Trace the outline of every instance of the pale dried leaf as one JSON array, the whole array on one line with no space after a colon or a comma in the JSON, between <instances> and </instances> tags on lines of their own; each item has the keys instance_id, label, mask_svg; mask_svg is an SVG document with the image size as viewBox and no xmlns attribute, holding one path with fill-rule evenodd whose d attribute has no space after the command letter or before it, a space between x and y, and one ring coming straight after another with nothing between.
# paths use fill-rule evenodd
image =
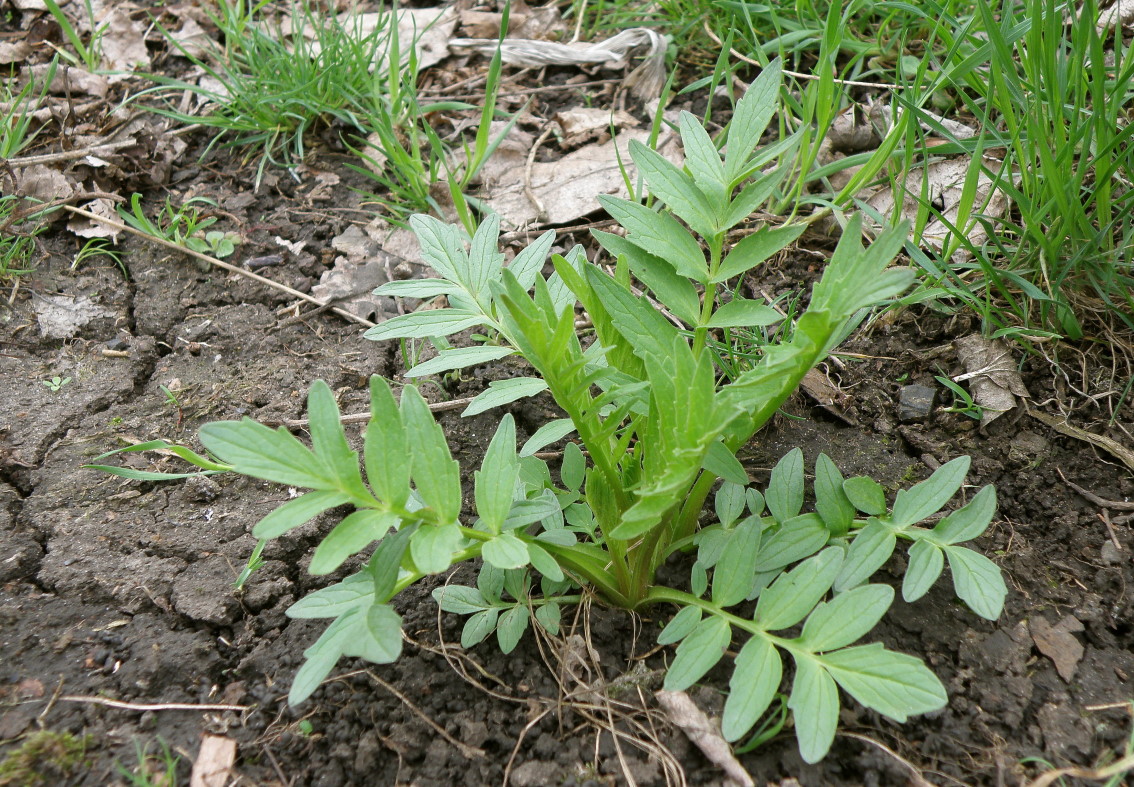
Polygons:
<instances>
[{"instance_id":1,"label":"pale dried leaf","mask_svg":"<svg viewBox=\"0 0 1134 787\"><path fill-rule=\"evenodd\" d=\"M517 163L502 173L494 183L485 182L486 201L493 210L500 214L504 228L513 229L540 224L568 224L599 209L594 197L602 193L627 197L620 161L632 182L636 176L636 170L628 151L629 141L635 139L644 143L648 141L649 131L636 129L623 132L615 139L581 148L553 162L535 162L531 168L529 180L526 161ZM676 163L682 163L674 136L666 131L659 140L659 152ZM539 204L532 203L533 195Z\"/></svg>"},{"instance_id":2,"label":"pale dried leaf","mask_svg":"<svg viewBox=\"0 0 1134 787\"><path fill-rule=\"evenodd\" d=\"M116 243L121 231L108 225L92 221L84 217L72 214L72 218L67 222L67 229L77 236L87 238L107 238ZM99 216L119 222L119 218L113 202L108 199L100 198L80 206L84 210Z\"/></svg>"},{"instance_id":3,"label":"pale dried leaf","mask_svg":"<svg viewBox=\"0 0 1134 787\"><path fill-rule=\"evenodd\" d=\"M91 73L83 69L71 66L57 68L49 88L50 92L61 95L70 96L77 94L89 95L99 98L106 98L108 91L108 79L104 76ZM51 68L50 64L46 63L33 66L27 69L30 77L36 84L42 84Z\"/></svg>"},{"instance_id":4,"label":"pale dried leaf","mask_svg":"<svg viewBox=\"0 0 1134 787\"><path fill-rule=\"evenodd\" d=\"M565 44L534 39L508 38L498 41L494 39L454 39L448 43L452 49L474 51L491 56L499 49L502 61L509 64L536 68L551 65L598 65L611 68L624 65L633 51L646 46L647 51L642 63L627 77L626 84L642 100L656 99L665 80L665 64L666 39L660 33L648 28L629 28L604 41L597 43L578 42Z\"/></svg>"},{"instance_id":5,"label":"pale dried leaf","mask_svg":"<svg viewBox=\"0 0 1134 787\"><path fill-rule=\"evenodd\" d=\"M967 381L973 400L983 408L981 424L985 426L1015 406L1017 397L1027 398L1029 395L1009 350L1003 342L986 338L977 333L955 341L958 358L966 372L953 378L955 382Z\"/></svg>"},{"instance_id":6,"label":"pale dried leaf","mask_svg":"<svg viewBox=\"0 0 1134 787\"><path fill-rule=\"evenodd\" d=\"M1134 0L1116 0L1116 2L1107 9L1100 11L1096 27L1101 34L1117 27L1129 28L1134 20Z\"/></svg>"},{"instance_id":7,"label":"pale dried leaf","mask_svg":"<svg viewBox=\"0 0 1134 787\"><path fill-rule=\"evenodd\" d=\"M622 110L615 111L591 107L575 107L560 111L553 116L553 120L559 125L565 135L564 144L574 146L592 136L600 136L609 132L612 125L616 128L633 128L639 125L639 121L628 113Z\"/></svg>"},{"instance_id":8,"label":"pale dried leaf","mask_svg":"<svg viewBox=\"0 0 1134 787\"><path fill-rule=\"evenodd\" d=\"M448 47L457 23L457 14L451 6L426 8L402 9L398 11L398 32L403 62L409 62L411 41L416 52L418 68L423 69L436 64L449 55ZM388 14L384 12L353 13L345 12L338 15L337 20L342 29L363 38L380 27L385 27L389 22ZM308 25L301 31L304 37L310 40L310 50L317 54L320 48L317 39L317 32ZM386 55L383 47L379 47L378 57L382 59L373 65L380 70L384 69ZM291 35L290 20L285 20L280 30L283 36Z\"/></svg>"},{"instance_id":9,"label":"pale dried leaf","mask_svg":"<svg viewBox=\"0 0 1134 787\"><path fill-rule=\"evenodd\" d=\"M971 157L960 156L953 158L934 161L907 174L903 184L901 206L897 208L895 192L887 186L872 194L865 202L882 217L891 218L897 211L903 219L914 221L921 206L919 199L923 193L922 178L928 178L925 191L928 199L935 204L948 223L934 216L930 217L923 231L922 242L940 253L952 236L949 226L956 226L966 176L971 163ZM1002 191L994 188L993 181L982 172L978 176L974 205L971 215L979 214L987 218L996 219L1005 215L1010 205L1009 197ZM968 238L972 245L978 247L988 238L983 224L975 223L966 229ZM968 258L968 251L963 246L953 254L954 262Z\"/></svg>"},{"instance_id":10,"label":"pale dried leaf","mask_svg":"<svg viewBox=\"0 0 1134 787\"><path fill-rule=\"evenodd\" d=\"M186 18L179 29L168 33L170 39L179 45L182 49L175 47L170 50L172 54L180 56L189 56L201 59L218 50L218 46L195 19Z\"/></svg>"},{"instance_id":11,"label":"pale dried leaf","mask_svg":"<svg viewBox=\"0 0 1134 787\"><path fill-rule=\"evenodd\" d=\"M40 164L36 164L19 170L16 193L36 202L45 203L68 198L78 190L74 181L56 169Z\"/></svg>"},{"instance_id":12,"label":"pale dried leaf","mask_svg":"<svg viewBox=\"0 0 1134 787\"><path fill-rule=\"evenodd\" d=\"M108 82L113 83L128 79L135 70L149 70L151 62L145 42L146 25L141 19L133 20L125 9L114 8L101 23L106 25L101 41L104 69L117 73L108 74Z\"/></svg>"},{"instance_id":13,"label":"pale dried leaf","mask_svg":"<svg viewBox=\"0 0 1134 787\"><path fill-rule=\"evenodd\" d=\"M232 771L236 756L237 746L235 741L222 736L203 734L198 754L194 763L190 779L190 787L225 787L233 776Z\"/></svg>"},{"instance_id":14,"label":"pale dried leaf","mask_svg":"<svg viewBox=\"0 0 1134 787\"><path fill-rule=\"evenodd\" d=\"M1029 621L1030 632L1038 650L1053 662L1059 675L1068 683L1073 681L1078 666L1084 654L1084 647L1072 633L1084 631L1083 623L1069 614L1053 626L1042 616L1037 615Z\"/></svg>"},{"instance_id":15,"label":"pale dried leaf","mask_svg":"<svg viewBox=\"0 0 1134 787\"><path fill-rule=\"evenodd\" d=\"M62 295L44 296L37 294L34 299L34 307L42 336L51 339L60 339L71 338L84 326L96 319L115 316L113 311L94 302L90 297L85 295L76 297Z\"/></svg>"},{"instance_id":16,"label":"pale dried leaf","mask_svg":"<svg viewBox=\"0 0 1134 787\"><path fill-rule=\"evenodd\" d=\"M730 746L721 735L719 728L693 701L686 692L662 691L655 692L655 696L669 718L709 760L722 769L729 780L734 784L744 787L755 787L755 782L733 754Z\"/></svg>"},{"instance_id":17,"label":"pale dried leaf","mask_svg":"<svg viewBox=\"0 0 1134 787\"><path fill-rule=\"evenodd\" d=\"M13 42L0 42L0 65L8 65L14 63L22 63L32 51L31 45L25 40Z\"/></svg>"}]
</instances>

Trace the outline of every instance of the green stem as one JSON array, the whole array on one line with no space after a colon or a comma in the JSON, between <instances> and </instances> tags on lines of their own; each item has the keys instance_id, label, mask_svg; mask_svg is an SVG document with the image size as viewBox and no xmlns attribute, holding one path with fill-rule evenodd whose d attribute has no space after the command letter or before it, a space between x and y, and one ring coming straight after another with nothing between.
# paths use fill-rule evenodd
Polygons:
<instances>
[{"instance_id":1,"label":"green stem","mask_svg":"<svg viewBox=\"0 0 1134 787\"><path fill-rule=\"evenodd\" d=\"M712 316L717 285L712 283L706 284L699 324L694 331L693 355L699 358L707 339L708 330L706 326ZM724 237L724 233L720 233L706 240L710 250L709 272L709 280L715 277L720 266Z\"/></svg>"}]
</instances>

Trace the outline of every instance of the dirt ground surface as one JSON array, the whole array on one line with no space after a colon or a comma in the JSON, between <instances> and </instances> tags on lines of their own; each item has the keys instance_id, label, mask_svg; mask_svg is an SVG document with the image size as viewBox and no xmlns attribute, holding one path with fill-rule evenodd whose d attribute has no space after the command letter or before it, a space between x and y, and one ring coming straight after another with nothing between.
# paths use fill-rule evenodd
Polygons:
<instances>
[{"instance_id":1,"label":"dirt ground surface","mask_svg":"<svg viewBox=\"0 0 1134 787\"><path fill-rule=\"evenodd\" d=\"M359 326L325 313L296 321L292 297L130 237L122 240L128 276L104 258L71 269L77 241L58 222L40 240L39 268L0 302L0 625L0 760L43 730L75 736L84 746L78 766L44 753L34 764L40 784L127 785L142 746L153 756L164 740L178 756L181 784L208 735L236 742L235 785L605 785L726 784L724 775L667 722L652 696L669 653L654 646L669 609L638 618L593 606L583 609L557 641L528 635L507 657L490 643L465 651L458 645L462 618L437 612L426 583L396 599L408 641L398 663L380 667L345 660L309 701L294 709L285 704L290 681L321 626L284 617L289 604L336 579L304 572L315 545L335 522L334 512L267 544L263 564L238 592L233 585L256 545L251 527L290 494L283 487L227 476L168 483L128 481L80 467L100 453L157 437L194 446L201 423L247 416L268 421L302 417L306 390L317 378L328 381L345 413L363 411L372 373L400 380L406 366L396 345L366 341ZM1035 760L1087 767L1122 754L1130 741L1134 692L1134 539L1129 515L1134 477L1115 457L1018 407L983 430L963 413L903 411L903 388L920 383L946 394L933 377L959 371L953 341L980 329L968 319L917 309L878 322L843 347L849 354L821 368L837 389L831 400L799 394L741 456L758 484L781 455L800 445L810 466L823 451L847 473L871 475L892 490L919 480L953 456L971 455L970 485L996 484L1000 509L993 527L974 545L1003 568L1011 592L999 622L984 622L960 604L945 581L914 605L898 600L871 637L924 659L949 689L948 707L900 726L851 704L829 757L817 766L802 763L790 729L740 760L761 785L1025 785L1042 770ZM342 182L313 200L311 183L272 176L257 193L236 160L197 165L190 150L174 178L178 192L208 195L244 238L231 262L279 256L262 274L307 293L333 264L332 239L370 219L339 155L323 151L317 167L343 173ZM1125 381L1108 378L1102 356L1064 347L1062 371L1036 356L1022 366L1033 410L1055 416L1071 409L1075 426L1129 445L1134 413L1129 396L1115 413ZM805 235L799 251L765 267L748 285L756 296L801 289L816 277L831 241ZM438 414L457 458L470 479L502 411L462 419L456 411ZM465 378L423 386L430 401L470 396L516 369L484 366ZM549 400L513 404L521 442L555 414ZM720 713L728 673L719 667L691 694L706 713ZM181 471L173 458L133 454L121 460L138 469ZM566 672L562 663L582 646L591 670ZM585 232L562 232L557 244L590 243ZM1080 495L1067 481L1119 505L1107 507ZM896 556L888 580L896 584L903 567ZM168 192L153 189L146 197L154 205ZM304 248L282 252L276 237ZM467 566L447 581L469 582ZM71 378L55 391L43 382Z\"/></svg>"}]
</instances>

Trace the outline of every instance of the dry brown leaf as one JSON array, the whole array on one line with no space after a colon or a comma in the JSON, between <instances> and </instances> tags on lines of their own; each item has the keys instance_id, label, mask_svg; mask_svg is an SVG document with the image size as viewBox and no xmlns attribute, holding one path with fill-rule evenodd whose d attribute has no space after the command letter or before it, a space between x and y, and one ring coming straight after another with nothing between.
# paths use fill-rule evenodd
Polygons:
<instances>
[{"instance_id":1,"label":"dry brown leaf","mask_svg":"<svg viewBox=\"0 0 1134 787\"><path fill-rule=\"evenodd\" d=\"M966 155L953 158L934 161L907 174L904 184L901 208L896 208L894 191L887 187L867 198L867 204L881 215L888 218L899 212L902 218L913 221L921 208L920 197L923 193L923 178L928 178L925 193L949 223L932 216L923 229L922 242L938 252L943 251L946 242L953 237L949 225L955 226L958 220L960 203L967 173L972 159ZM975 199L972 213L995 219L1005 215L1011 202L1003 191L994 189L993 181L981 172L978 177ZM972 245L979 247L988 237L983 225L978 223L967 229L967 237ZM963 246L953 254L954 262L968 257L968 252Z\"/></svg>"},{"instance_id":2,"label":"dry brown leaf","mask_svg":"<svg viewBox=\"0 0 1134 787\"><path fill-rule=\"evenodd\" d=\"M67 224L67 229L77 236L87 238L108 238L116 243L121 231L109 225L91 221L86 218L73 214ZM111 200L99 198L79 207L94 214L108 219L119 220L115 206Z\"/></svg>"},{"instance_id":3,"label":"dry brown leaf","mask_svg":"<svg viewBox=\"0 0 1134 787\"><path fill-rule=\"evenodd\" d=\"M1072 632L1084 632L1084 626L1077 618L1067 615L1054 626L1041 616L1036 616L1029 621L1029 627L1033 641L1040 652L1052 661L1063 680L1069 683L1073 680L1079 663L1084 655L1084 647Z\"/></svg>"},{"instance_id":4,"label":"dry brown leaf","mask_svg":"<svg viewBox=\"0 0 1134 787\"><path fill-rule=\"evenodd\" d=\"M1134 0L1116 0L1116 2L1108 8L1099 12L1096 28L1100 33L1104 33L1116 27L1129 27L1134 20Z\"/></svg>"},{"instance_id":5,"label":"dry brown leaf","mask_svg":"<svg viewBox=\"0 0 1134 787\"><path fill-rule=\"evenodd\" d=\"M218 735L204 734L198 754L194 763L190 779L190 787L225 787L231 778L237 750L236 741Z\"/></svg>"},{"instance_id":6,"label":"dry brown leaf","mask_svg":"<svg viewBox=\"0 0 1134 787\"><path fill-rule=\"evenodd\" d=\"M115 8L100 22L106 26L101 40L103 61L102 65L107 71L116 72L108 75L108 82L113 83L127 79L137 70L149 70L151 62L145 42L146 26L141 19L136 20L131 18L125 9Z\"/></svg>"},{"instance_id":7,"label":"dry brown leaf","mask_svg":"<svg viewBox=\"0 0 1134 787\"><path fill-rule=\"evenodd\" d=\"M755 782L733 754L730 746L723 738L717 726L693 701L686 692L662 691L655 692L655 697L666 712L669 720L685 734L709 760L722 769L732 783L746 787L755 787Z\"/></svg>"},{"instance_id":8,"label":"dry brown leaf","mask_svg":"<svg viewBox=\"0 0 1134 787\"><path fill-rule=\"evenodd\" d=\"M486 203L502 217L502 225L507 229L524 228L539 224L568 224L599 209L595 196L601 194L627 196L622 170L624 166L632 183L637 174L627 148L631 139L646 143L650 131L634 129L623 132L615 139L581 148L553 162L537 162L532 165L529 180L526 161L517 163L502 173L494 183L485 183ZM682 162L673 134L664 131L658 146L661 154L678 164Z\"/></svg>"},{"instance_id":9,"label":"dry brown leaf","mask_svg":"<svg viewBox=\"0 0 1134 787\"><path fill-rule=\"evenodd\" d=\"M31 200L43 203L66 199L76 192L77 188L75 182L58 170L41 164L37 164L22 169L18 173L18 180L16 193Z\"/></svg>"},{"instance_id":10,"label":"dry brown leaf","mask_svg":"<svg viewBox=\"0 0 1134 787\"><path fill-rule=\"evenodd\" d=\"M22 63L32 51L31 45L26 41L21 40L14 42L0 42L0 65L8 65L14 63Z\"/></svg>"},{"instance_id":11,"label":"dry brown leaf","mask_svg":"<svg viewBox=\"0 0 1134 787\"><path fill-rule=\"evenodd\" d=\"M402 9L398 11L398 37L404 50L402 54L403 62L408 62L410 54L409 43L414 42L419 70L427 68L441 61L449 55L448 47L457 23L458 16L452 6L441 7ZM386 12L351 13L345 12L338 15L338 22L344 30L362 37L387 24L388 16ZM316 31L308 25L301 33L310 40L311 51L318 53L319 49ZM386 55L380 46L378 54L379 61L374 64L379 70L384 69ZM291 34L290 18L281 25L280 34L286 36Z\"/></svg>"},{"instance_id":12,"label":"dry brown leaf","mask_svg":"<svg viewBox=\"0 0 1134 787\"><path fill-rule=\"evenodd\" d=\"M168 33L169 38L180 46L172 48L171 54L178 56L189 56L201 59L207 57L213 52L218 51L219 47L195 19L185 18L179 29Z\"/></svg>"},{"instance_id":13,"label":"dry brown leaf","mask_svg":"<svg viewBox=\"0 0 1134 787\"><path fill-rule=\"evenodd\" d=\"M639 121L627 112L588 107L576 107L563 110L554 115L553 119L562 129L564 136L562 145L566 147L574 147L593 136L601 137L609 132L612 126L619 129L626 128L633 128L639 125Z\"/></svg>"},{"instance_id":14,"label":"dry brown leaf","mask_svg":"<svg viewBox=\"0 0 1134 787\"><path fill-rule=\"evenodd\" d=\"M49 88L50 92L61 95L70 96L81 94L102 98L107 97L109 81L105 76L91 73L83 69L72 66L59 66L56 70ZM42 84L46 78L52 66L46 63L33 66L27 69L30 77L36 84Z\"/></svg>"},{"instance_id":15,"label":"dry brown leaf","mask_svg":"<svg viewBox=\"0 0 1134 787\"><path fill-rule=\"evenodd\" d=\"M1016 397L1028 398L1029 394L1009 350L1003 342L986 338L977 333L955 341L958 358L966 372L952 378L954 382L968 381L968 386L973 399L983 410L981 425L986 426L1016 405Z\"/></svg>"},{"instance_id":16,"label":"dry brown leaf","mask_svg":"<svg viewBox=\"0 0 1134 787\"><path fill-rule=\"evenodd\" d=\"M34 307L42 336L51 339L64 339L73 337L81 328L96 319L114 316L114 312L96 303L86 295L75 297L61 295L57 296L43 296L37 294L34 299Z\"/></svg>"}]
</instances>

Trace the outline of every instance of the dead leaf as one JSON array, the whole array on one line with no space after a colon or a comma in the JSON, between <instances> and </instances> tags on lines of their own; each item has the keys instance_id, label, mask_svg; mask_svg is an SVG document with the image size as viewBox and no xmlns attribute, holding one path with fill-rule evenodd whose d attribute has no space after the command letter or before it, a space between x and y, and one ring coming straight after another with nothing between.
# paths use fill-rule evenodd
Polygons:
<instances>
[{"instance_id":1,"label":"dead leaf","mask_svg":"<svg viewBox=\"0 0 1134 787\"><path fill-rule=\"evenodd\" d=\"M187 18L179 29L168 33L169 38L179 46L172 48L171 54L178 56L186 56L203 59L218 51L219 47L195 19Z\"/></svg>"},{"instance_id":2,"label":"dead leaf","mask_svg":"<svg viewBox=\"0 0 1134 787\"><path fill-rule=\"evenodd\" d=\"M927 222L922 233L922 243L941 253L946 243L955 236L949 226L956 226L967 173L971 165L971 157L959 156L952 158L935 160L908 173L901 188L901 206L897 208L895 192L889 187L882 188L867 199L867 204L881 215L888 218L898 212L903 219L913 221L922 207L923 179L927 179L924 194L947 221L932 215ZM997 219L1005 215L1010 205L1010 200L1002 190L995 189L993 181L982 172L978 175L975 197L971 215L979 214L990 219ZM979 247L989 237L982 222L966 228L966 235L972 246ZM955 262L969 257L966 247L961 247L952 255ZM990 162L993 169L999 166L999 162Z\"/></svg>"},{"instance_id":3,"label":"dead leaf","mask_svg":"<svg viewBox=\"0 0 1134 787\"><path fill-rule=\"evenodd\" d=\"M87 238L108 238L116 243L121 231L111 226L90 220L84 217L72 214L72 218L68 221L67 229L77 236ZM80 208L118 223L119 219L113 201L100 198L80 206Z\"/></svg>"},{"instance_id":4,"label":"dead leaf","mask_svg":"<svg viewBox=\"0 0 1134 787\"><path fill-rule=\"evenodd\" d=\"M398 11L398 36L403 48L402 57L404 63L410 60L409 42L413 42L419 69L424 69L436 64L449 55L448 47L457 23L458 16L452 6L441 7L402 9ZM388 14L384 12L355 13L345 12L337 16L338 24L347 32L361 38L388 24ZM314 53L319 53L318 31L308 24L301 32L310 42L310 50ZM383 47L379 47L374 67L384 71L387 55ZM290 19L285 19L280 28L280 36L289 36L292 31Z\"/></svg>"},{"instance_id":5,"label":"dead leaf","mask_svg":"<svg viewBox=\"0 0 1134 787\"><path fill-rule=\"evenodd\" d=\"M1129 27L1134 20L1134 0L1116 0L1115 4L1104 10L1100 11L1096 27L1099 33L1104 33L1116 27Z\"/></svg>"},{"instance_id":6,"label":"dead leaf","mask_svg":"<svg viewBox=\"0 0 1134 787\"><path fill-rule=\"evenodd\" d=\"M974 334L955 341L956 351L965 373L952 378L954 382L968 381L971 394L975 403L983 409L981 425L986 426L1016 405L1016 397L1029 398L1028 392L1006 345L998 340L987 339L979 334Z\"/></svg>"},{"instance_id":7,"label":"dead leaf","mask_svg":"<svg viewBox=\"0 0 1134 787\"><path fill-rule=\"evenodd\" d=\"M82 94L102 98L107 97L109 81L106 77L72 66L61 65L56 70L49 88L50 92L61 95L70 96L77 94ZM30 77L36 84L42 84L51 68L51 64L46 63L33 66L27 69Z\"/></svg>"},{"instance_id":8,"label":"dead leaf","mask_svg":"<svg viewBox=\"0 0 1134 787\"><path fill-rule=\"evenodd\" d=\"M76 184L64 174L56 169L41 164L37 164L22 169L19 173L16 193L31 200L41 203L46 203L67 198L76 192Z\"/></svg>"},{"instance_id":9,"label":"dead leaf","mask_svg":"<svg viewBox=\"0 0 1134 787\"><path fill-rule=\"evenodd\" d=\"M1036 616L1029 621L1029 627L1033 641L1040 652L1052 661L1063 680L1069 683L1073 680L1079 664L1084 654L1084 647L1072 632L1084 632L1084 626L1077 618L1067 615L1053 626L1043 616Z\"/></svg>"},{"instance_id":10,"label":"dead leaf","mask_svg":"<svg viewBox=\"0 0 1134 787\"><path fill-rule=\"evenodd\" d=\"M627 112L620 110L612 112L606 109L587 107L577 107L559 111L552 118L560 127L565 135L560 146L567 147L575 147L592 137L601 137L610 132L612 126L617 129L626 128L633 128L639 125L639 121Z\"/></svg>"},{"instance_id":11,"label":"dead leaf","mask_svg":"<svg viewBox=\"0 0 1134 787\"><path fill-rule=\"evenodd\" d=\"M636 129L623 132L615 139L581 148L553 162L535 162L531 168L528 180L526 162L518 162L501 174L496 182L485 184L486 200L491 208L501 215L503 226L507 229L525 228L538 224L568 224L598 210L595 194L627 195L623 175L623 166L632 182L637 173L628 151L629 142L633 139L646 143L650 131ZM676 163L682 162L673 134L664 131L658 146L660 153ZM539 204L533 203L531 196L535 197Z\"/></svg>"},{"instance_id":12,"label":"dead leaf","mask_svg":"<svg viewBox=\"0 0 1134 787\"><path fill-rule=\"evenodd\" d=\"M323 273L318 284L312 288L312 294L321 301L336 301L340 307L359 317L380 321L396 313L392 299L372 295L373 290L391 280L391 259L381 253L379 245L357 226L352 225L344 232L332 240L332 247L343 255L336 258L333 268Z\"/></svg>"},{"instance_id":13,"label":"dead leaf","mask_svg":"<svg viewBox=\"0 0 1134 787\"><path fill-rule=\"evenodd\" d=\"M101 41L103 61L103 68L113 73L107 75L108 83L114 83L130 78L135 70L149 70L151 62L145 42L146 26L141 20L133 20L124 9L115 8L100 23L105 26Z\"/></svg>"},{"instance_id":14,"label":"dead leaf","mask_svg":"<svg viewBox=\"0 0 1134 787\"><path fill-rule=\"evenodd\" d=\"M755 782L732 753L730 745L724 740L717 726L693 701L686 692L663 691L655 692L655 697L666 712L669 720L685 734L709 760L722 769L732 783L746 787L755 787Z\"/></svg>"},{"instance_id":15,"label":"dead leaf","mask_svg":"<svg viewBox=\"0 0 1134 787\"><path fill-rule=\"evenodd\" d=\"M198 754L193 766L190 781L190 787L225 787L231 777L236 755L237 745L235 741L222 736L203 734Z\"/></svg>"},{"instance_id":16,"label":"dead leaf","mask_svg":"<svg viewBox=\"0 0 1134 787\"><path fill-rule=\"evenodd\" d=\"M84 326L98 318L114 316L114 312L96 303L88 296L43 296L37 294L34 299L34 305L42 337L56 339L71 338Z\"/></svg>"},{"instance_id":17,"label":"dead leaf","mask_svg":"<svg viewBox=\"0 0 1134 787\"><path fill-rule=\"evenodd\" d=\"M17 41L15 42L0 42L0 65L8 65L14 63L22 63L32 51L31 45L26 41Z\"/></svg>"}]
</instances>

